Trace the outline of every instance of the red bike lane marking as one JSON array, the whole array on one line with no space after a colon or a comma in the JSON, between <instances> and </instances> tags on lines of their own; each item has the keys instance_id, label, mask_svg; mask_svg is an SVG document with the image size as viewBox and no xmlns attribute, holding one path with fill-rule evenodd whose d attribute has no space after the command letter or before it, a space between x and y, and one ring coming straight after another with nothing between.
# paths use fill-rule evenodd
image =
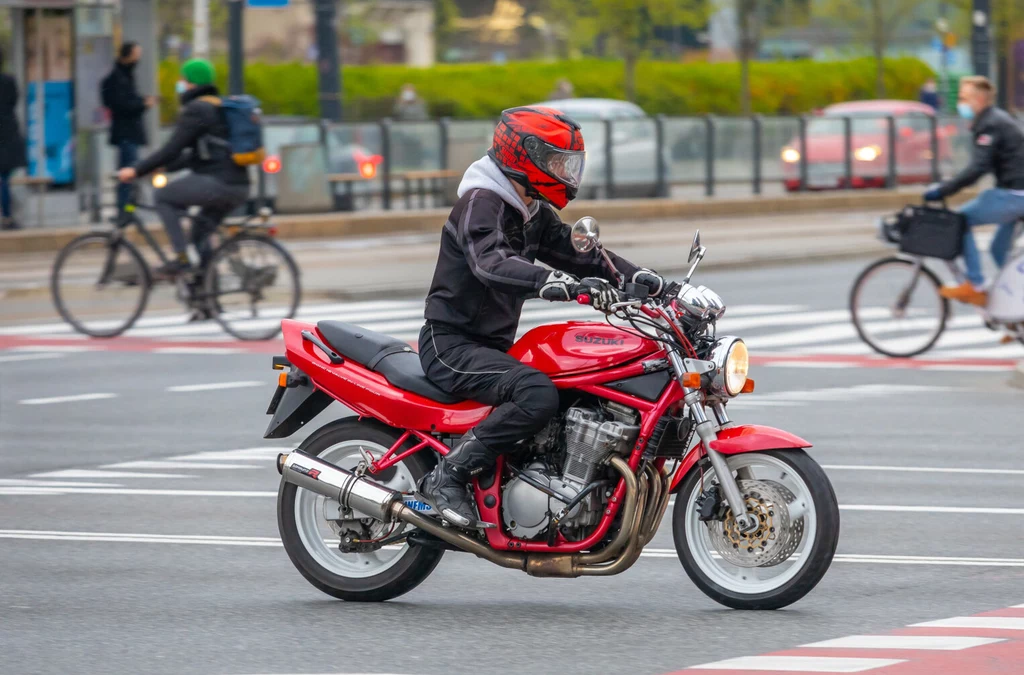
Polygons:
<instances>
[{"instance_id":1,"label":"red bike lane marking","mask_svg":"<svg viewBox=\"0 0 1024 675\"><path fill-rule=\"evenodd\" d=\"M858 640L863 646L856 647L848 646L853 638L836 640L839 646L833 647L817 643L752 657L742 657L697 665L668 675L685 675L703 673L717 673L723 675L794 675L798 673L847 673L862 672L883 675L1021 675L1024 671L1024 605L974 615L912 625L875 636L867 636ZM899 636L936 638L946 649L877 648L869 645L883 643ZM951 640L943 642L942 638L985 638L984 644L980 641L960 640L955 646Z\"/></svg>"},{"instance_id":2,"label":"red bike lane marking","mask_svg":"<svg viewBox=\"0 0 1024 675\"><path fill-rule=\"evenodd\" d=\"M284 349L283 342L280 338L265 341L213 340L171 340L152 338L120 337L105 339L57 338L17 336L0 336L0 350L26 348L41 351L46 347L64 348L71 347L87 351L131 352L180 352L220 354L225 353L282 354ZM778 353L767 355L752 355L750 359L753 366L779 366L807 364L823 367L850 368L923 370L948 368L990 370L1016 368L1018 359L967 358L900 359L877 356L862 356L819 354ZM417 347L416 341L409 341L413 347Z\"/></svg>"}]
</instances>

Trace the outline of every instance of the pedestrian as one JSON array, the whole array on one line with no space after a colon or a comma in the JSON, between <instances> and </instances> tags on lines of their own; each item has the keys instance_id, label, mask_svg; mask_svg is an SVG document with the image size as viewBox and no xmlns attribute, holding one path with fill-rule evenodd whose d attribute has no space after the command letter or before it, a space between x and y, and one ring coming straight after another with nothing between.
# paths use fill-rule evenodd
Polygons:
<instances>
[{"instance_id":1,"label":"pedestrian","mask_svg":"<svg viewBox=\"0 0 1024 675\"><path fill-rule=\"evenodd\" d=\"M136 43L128 41L121 45L118 58L112 70L101 83L101 101L111 114L109 144L118 149L118 169L132 166L139 160L139 147L147 145L144 117L145 111L156 104L156 96L140 96L136 85L135 70L142 55L142 48ZM131 184L120 184L117 193L118 218L133 194Z\"/></svg>"},{"instance_id":2,"label":"pedestrian","mask_svg":"<svg viewBox=\"0 0 1024 675\"><path fill-rule=\"evenodd\" d=\"M403 86L399 97L394 108L394 115L398 120L409 121L424 121L430 118L425 103L419 96L414 86L408 83Z\"/></svg>"},{"instance_id":3,"label":"pedestrian","mask_svg":"<svg viewBox=\"0 0 1024 675\"><path fill-rule=\"evenodd\" d=\"M14 171L27 165L27 160L25 142L20 130L16 110L19 99L18 85L14 77L5 73L0 73L0 217L0 229L13 230L21 228L13 219L10 183L11 176ZM0 72L3 68L3 56L0 52Z\"/></svg>"},{"instance_id":4,"label":"pedestrian","mask_svg":"<svg viewBox=\"0 0 1024 675\"><path fill-rule=\"evenodd\" d=\"M929 78L923 85L919 93L919 98L920 102L928 105L938 112L941 104L937 86L934 78Z\"/></svg>"},{"instance_id":5,"label":"pedestrian","mask_svg":"<svg viewBox=\"0 0 1024 675\"><path fill-rule=\"evenodd\" d=\"M560 78L557 82L555 88L549 97L549 100L556 100L569 99L574 97L574 88L571 81L565 78Z\"/></svg>"}]
</instances>

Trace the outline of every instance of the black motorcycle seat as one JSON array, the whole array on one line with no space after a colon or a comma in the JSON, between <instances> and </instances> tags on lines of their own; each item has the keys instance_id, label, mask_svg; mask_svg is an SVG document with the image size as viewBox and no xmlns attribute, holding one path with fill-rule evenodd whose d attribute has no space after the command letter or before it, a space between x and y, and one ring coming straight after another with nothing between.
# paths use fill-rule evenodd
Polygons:
<instances>
[{"instance_id":1,"label":"black motorcycle seat","mask_svg":"<svg viewBox=\"0 0 1024 675\"><path fill-rule=\"evenodd\" d=\"M419 357L408 344L394 337L368 330L353 324L337 321L319 321L317 328L328 344L342 356L382 375L393 386L419 395L442 404L455 404L463 400L444 391L427 378L420 363Z\"/></svg>"}]
</instances>

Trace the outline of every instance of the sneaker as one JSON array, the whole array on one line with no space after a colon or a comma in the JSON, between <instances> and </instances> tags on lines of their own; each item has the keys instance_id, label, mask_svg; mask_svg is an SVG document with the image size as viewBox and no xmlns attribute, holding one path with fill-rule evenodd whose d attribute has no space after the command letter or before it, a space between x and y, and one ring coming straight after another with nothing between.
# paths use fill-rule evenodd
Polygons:
<instances>
[{"instance_id":1,"label":"sneaker","mask_svg":"<svg viewBox=\"0 0 1024 675\"><path fill-rule=\"evenodd\" d=\"M157 279L166 279L164 280L174 279L191 268L188 264L179 260L173 260L162 265L154 270L154 277Z\"/></svg>"},{"instance_id":2,"label":"sneaker","mask_svg":"<svg viewBox=\"0 0 1024 675\"><path fill-rule=\"evenodd\" d=\"M4 220L0 225L0 229L7 231L13 231L22 229L21 225L12 219Z\"/></svg>"},{"instance_id":3,"label":"sneaker","mask_svg":"<svg viewBox=\"0 0 1024 675\"><path fill-rule=\"evenodd\" d=\"M958 286L943 286L940 290L940 295L944 298L982 307L986 306L988 302L988 293L977 289L971 282L965 282Z\"/></svg>"}]
</instances>

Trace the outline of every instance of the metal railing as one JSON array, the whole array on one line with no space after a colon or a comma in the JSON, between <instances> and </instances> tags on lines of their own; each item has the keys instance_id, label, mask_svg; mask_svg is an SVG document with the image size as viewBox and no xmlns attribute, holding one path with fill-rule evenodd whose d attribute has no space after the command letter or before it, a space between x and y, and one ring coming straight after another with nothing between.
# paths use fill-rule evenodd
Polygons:
<instances>
[{"instance_id":1,"label":"metal railing","mask_svg":"<svg viewBox=\"0 0 1024 675\"><path fill-rule=\"evenodd\" d=\"M962 120L913 113L904 115L701 117L660 116L610 120L580 120L589 150L580 194L581 198L625 198L742 196L830 189L883 188L941 180L969 161L970 133ZM453 204L460 175L489 149L494 122L445 119L424 122L322 123L307 120L267 121L264 138L268 153L276 155L293 146L317 144L323 159L316 166L282 163L281 174L291 172L293 186L321 180L330 194L333 210L420 208ZM114 166L113 148L107 147L102 129L88 145L94 151L92 176L108 176ZM253 199L276 203L278 176L264 175L254 182ZM109 185L92 191L111 190Z\"/></svg>"}]
</instances>

